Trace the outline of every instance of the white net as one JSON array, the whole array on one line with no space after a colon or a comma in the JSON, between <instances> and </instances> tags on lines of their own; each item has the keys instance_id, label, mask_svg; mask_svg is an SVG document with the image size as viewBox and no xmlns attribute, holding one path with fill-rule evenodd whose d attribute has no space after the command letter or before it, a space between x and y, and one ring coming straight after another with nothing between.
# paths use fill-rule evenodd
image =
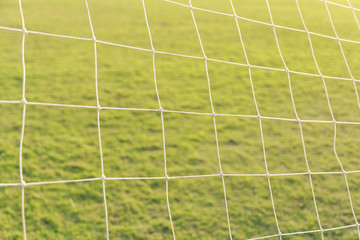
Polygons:
<instances>
[{"instance_id":1,"label":"white net","mask_svg":"<svg viewBox=\"0 0 360 240\"><path fill-rule=\"evenodd\" d=\"M223 209L226 220L227 238L233 239L239 239L244 236L249 239L285 238L295 236L303 236L307 239L316 239L315 235L306 238L307 234L315 234L322 239L330 239L327 233L344 229L353 229L359 239L360 233L353 193L350 188L349 175L360 173L358 169L346 170L338 151L337 129L341 126L360 126L360 121L352 120L337 120L330 94L328 90L328 81L337 81L351 83L355 94L358 110L360 110L360 102L358 94L356 74L349 61L343 45L348 44L360 45L360 40L354 40L341 38L337 31L329 6L348 10L347 14L351 13L353 20L360 31L358 16L360 9L353 7L349 0L343 3L333 2L324 0L321 4L326 11L334 36L310 31L302 13L301 1L294 0L293 3L301 20L302 28L288 27L276 24L272 10L272 1L265 0L263 4L268 11L270 22L243 17L243 12L235 6L239 2L230 0L229 5L232 12L222 12L199 7L191 1L187 3L168 0L160 1L179 8L186 9L191 16L196 35L202 54L198 56L185 54L181 52L173 52L158 50L152 29L152 22L148 12L149 5L154 4L145 0L141 2L150 44L150 48L131 46L99 39L93 23L91 4L84 0L91 32L91 37L79 37L27 29L26 20L22 7L22 1L19 0L22 28L0 26L0 30L18 32L22 33L21 55L22 59L22 98L18 100L0 99L0 103L5 105L10 104L22 105L22 121L20 139L18 168L20 172L20 182L0 182L0 187L21 187L21 218L23 239L27 239L29 231L26 227L29 223L26 208L27 188L31 186L54 184L64 184L82 182L101 181L102 187L102 197L104 209L104 220L106 239L111 239L112 226L116 226L116 222L111 223L106 188L108 182L119 181L156 180L165 180L165 194L167 214L172 238L187 239L177 227L177 223L181 224L179 210L172 205L170 188L173 180L179 179L216 178L221 178ZM96 125L98 140L98 149L101 172L100 176L87 178L41 181L27 181L23 165L24 161L23 157L24 140L26 136L27 108L33 105L37 105L55 108L92 109L97 111ZM27 87L33 83L26 83L27 77L27 70L26 43L27 37L37 35L54 38L72 39L76 41L93 42L95 93L96 105L69 104L52 102L29 101L27 97ZM154 112L159 114L161 122L161 150L163 158L163 175L157 176L106 176L106 167L102 140L106 134L102 131L102 112L106 110L140 112ZM154 108L120 107L103 105L100 97L98 80L99 70L99 44L143 52L151 54L153 79L158 107ZM169 142L164 136L169 137L170 133L166 132L167 124L166 114L174 114L212 117L213 142L216 149L217 169L214 173L189 174L172 174L177 171L170 171L167 156L174 154L171 146L171 153L167 153ZM208 99L211 111L193 111L168 108L169 104L163 104L162 92L159 81L159 65L157 61L162 56L168 56L194 60L202 62L205 76L207 81ZM237 215L243 214L234 211L229 203L233 198L227 191L227 185L231 178L244 178L253 177L253 182L259 177L265 178L276 232L270 235L249 231L239 235L238 225L247 223L237 221ZM261 143L262 162L265 172L259 173L229 171L229 159L224 160L222 153L222 138L217 134L225 128L217 126L218 118L225 118L256 119ZM278 209L283 204L276 197L279 191L275 194L273 188L273 179L277 178L302 176L308 178L312 207L315 212L317 228L310 228L300 231L293 231L283 230L282 224L284 217L279 220ZM255 108L255 114L233 113L217 113L217 104L213 97L213 82L210 64L222 64L238 67L243 67L248 77L248 82L251 90L250 94ZM296 124L295 131L300 140L303 156L299 156L305 164L305 171L290 172L287 168L283 172L273 173L270 166L272 159L268 154L273 155L267 146L266 131L263 126L265 121L275 120L278 125L289 123ZM215 15L221 17L231 18L237 30L237 40L246 60L242 63L234 61L211 58L211 54L207 54L207 46L204 41L202 29L197 22L203 13ZM341 176L344 181L347 197L338 201L349 203L352 219L349 224L330 226L323 223L322 212L319 208L319 202L313 178L320 175L332 175ZM294 117L270 116L262 113L263 100L258 100L257 88L253 81L258 70L264 70L277 73L286 74L287 88ZM323 120L316 117L309 119L300 118L293 84L295 75L317 78L321 80L326 98L327 107L332 119ZM277 54L281 61L282 67L278 67L253 64L248 49L240 21L248 22L272 28ZM332 129L331 148L340 170L334 171L314 171L311 167L309 153L304 124L326 124ZM292 70L288 64L279 36L279 32L284 30L298 33L306 37L307 45L311 51L311 57L316 68L315 73ZM348 76L328 76L324 74L318 61L313 37L337 41L342 59L337 60L345 64ZM213 235L213 239L222 239L221 236ZM353 161L353 166L358 166L359 161ZM137 91L141 91L141 86L136 86ZM180 201L175 196L173 202ZM238 160L234 156L233 164ZM175 219L172 211L176 212ZM196 237L196 232L192 235Z\"/></svg>"}]
</instances>

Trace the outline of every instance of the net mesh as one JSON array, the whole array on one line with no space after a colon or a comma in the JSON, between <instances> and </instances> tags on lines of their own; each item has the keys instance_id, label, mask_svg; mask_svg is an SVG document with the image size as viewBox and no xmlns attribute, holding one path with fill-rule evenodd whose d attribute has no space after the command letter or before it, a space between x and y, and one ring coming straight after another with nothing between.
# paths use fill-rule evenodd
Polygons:
<instances>
[{"instance_id":1,"label":"net mesh","mask_svg":"<svg viewBox=\"0 0 360 240\"><path fill-rule=\"evenodd\" d=\"M360 170L346 171L337 152L337 126L342 125L359 125L360 122L352 121L338 121L335 117L327 88L326 79L333 79L352 82L358 106L360 111L360 103L356 83L360 81L354 77L343 48L344 43L360 44L358 41L340 38L335 27L328 5L332 5L343 8L351 9L355 21L360 31L360 26L356 14L360 9L354 8L348 0L346 5L324 0L323 3L329 18L335 37L309 31L303 17L299 2L295 0L298 12L304 29L298 29L275 24L272 14L270 2L266 0L267 9L270 16L271 23L264 22L243 17L236 10L232 0L230 2L233 14L225 13L193 6L191 0L186 4L169 0L163 1L186 8L190 11L202 53L202 56L194 56L157 50L152 38L151 25L148 19L146 1L142 0L142 4L151 48L149 49L109 42L97 39L93 26L88 2L85 0L87 13L92 36L91 38L87 38L49 33L30 30L26 28L26 20L23 13L21 0L19 0L20 13L22 21L22 29L0 26L4 30L22 32L22 67L23 73L22 86L22 100L12 100L0 99L1 104L22 104L23 108L19 155L20 182L10 183L0 183L0 187L15 186L21 186L21 192L22 200L21 204L23 233L24 239L27 239L25 201L27 187L33 185L56 184L77 182L102 181L103 198L105 215L106 235L109 240L109 226L106 187L106 181L131 180L146 180L161 179L166 181L166 203L173 239L176 239L176 226L173 222L169 197L169 187L172 179L220 177L222 181L224 204L229 234L229 238L233 239L231 219L229 212L225 177L266 177L270 196L273 215L278 233L273 235L256 237L250 239L264 239L276 237L281 239L284 237L312 233L320 233L323 240L324 232L356 227L358 235L360 239L359 225L354 208L348 180L348 174L360 173ZM23 171L23 144L26 131L26 108L30 105L41 105L53 107L86 108L97 109L97 128L100 158L101 176L93 178L35 182L25 182ZM93 42L95 62L94 67L96 98L96 106L65 104L56 103L34 102L26 100L26 65L25 48L26 36L32 34L60 38L66 38ZM107 109L122 111L138 111L159 112L161 117L162 140L164 167L164 175L156 177L105 177L101 128L101 111ZM103 106L99 100L97 50L97 44L102 44L152 53L152 63L154 83L158 104L158 108L151 109L139 108L127 108ZM212 174L176 176L168 175L167 166L165 137L166 135L164 114L173 113L212 116L218 164L218 173ZM158 55L169 55L186 58L190 58L203 60L207 82L211 112L182 111L163 108L157 82L157 67L156 60ZM219 143L216 118L221 116L257 119L261 138L263 157L265 169L265 173L229 173L223 171ZM282 232L278 219L272 186L273 177L290 176L300 176L298 175L308 176L312 195L313 204L316 214L318 229L298 232ZM254 115L216 113L212 97L211 78L208 69L208 62L214 62L247 67L252 94L256 110ZM298 123L298 132L301 138L302 148L307 171L302 172L274 173L269 172L263 128L263 120L266 119ZM202 40L202 34L198 27L196 15L193 10L225 16L233 17L238 33L238 38L245 56L246 63L240 63L211 58L207 56ZM317 200L312 179L314 175L325 175L328 174L342 175L345 181L348 199L354 220L353 224L328 228L323 227L318 208ZM288 87L295 118L288 118L272 116L265 116L261 113L257 101L257 97L253 82L252 75L254 69L263 69L286 73L288 82ZM333 124L333 152L342 171L327 172L311 171L307 154L307 146L304 138L303 123L322 123ZM301 119L298 114L292 87L292 74L304 75L321 78L325 91L328 107L332 120ZM238 20L242 20L271 27L283 68L278 68L255 65L251 64L247 54L247 47L243 40L242 31ZM306 34L311 51L312 57L317 70L317 74L290 70L287 65L277 33L278 29L283 29ZM350 77L327 76L323 75L318 64L312 40L313 36L336 40Z\"/></svg>"}]
</instances>

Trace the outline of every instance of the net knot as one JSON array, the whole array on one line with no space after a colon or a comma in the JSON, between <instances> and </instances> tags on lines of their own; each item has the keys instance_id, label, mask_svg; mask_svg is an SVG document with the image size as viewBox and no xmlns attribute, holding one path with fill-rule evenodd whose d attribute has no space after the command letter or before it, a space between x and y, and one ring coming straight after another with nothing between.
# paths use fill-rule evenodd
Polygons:
<instances>
[{"instance_id":1,"label":"net knot","mask_svg":"<svg viewBox=\"0 0 360 240\"><path fill-rule=\"evenodd\" d=\"M169 177L166 173L165 178L167 182L169 179Z\"/></svg>"},{"instance_id":2,"label":"net knot","mask_svg":"<svg viewBox=\"0 0 360 240\"><path fill-rule=\"evenodd\" d=\"M96 42L97 41L95 35L92 37L93 42Z\"/></svg>"},{"instance_id":3,"label":"net knot","mask_svg":"<svg viewBox=\"0 0 360 240\"><path fill-rule=\"evenodd\" d=\"M22 102L20 103L27 104L27 102L26 98L22 98L21 101Z\"/></svg>"},{"instance_id":4,"label":"net knot","mask_svg":"<svg viewBox=\"0 0 360 240\"><path fill-rule=\"evenodd\" d=\"M222 170L220 172L220 176L222 176L223 178L224 174Z\"/></svg>"},{"instance_id":5,"label":"net knot","mask_svg":"<svg viewBox=\"0 0 360 240\"><path fill-rule=\"evenodd\" d=\"M27 184L23 179L21 182L21 185L23 188L27 186Z\"/></svg>"},{"instance_id":6,"label":"net knot","mask_svg":"<svg viewBox=\"0 0 360 240\"><path fill-rule=\"evenodd\" d=\"M28 30L24 27L22 30L23 33L26 34L28 33Z\"/></svg>"},{"instance_id":7,"label":"net knot","mask_svg":"<svg viewBox=\"0 0 360 240\"><path fill-rule=\"evenodd\" d=\"M97 108L98 111L102 110L102 108L98 103Z\"/></svg>"},{"instance_id":8,"label":"net knot","mask_svg":"<svg viewBox=\"0 0 360 240\"><path fill-rule=\"evenodd\" d=\"M101 180L104 181L106 180L106 177L103 173L101 176Z\"/></svg>"}]
</instances>

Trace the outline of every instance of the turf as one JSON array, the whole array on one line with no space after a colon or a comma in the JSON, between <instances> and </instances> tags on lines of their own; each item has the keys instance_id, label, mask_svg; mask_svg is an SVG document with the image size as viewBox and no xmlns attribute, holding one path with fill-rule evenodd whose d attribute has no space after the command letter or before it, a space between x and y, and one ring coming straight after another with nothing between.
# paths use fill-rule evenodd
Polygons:
<instances>
[{"instance_id":1,"label":"turf","mask_svg":"<svg viewBox=\"0 0 360 240\"><path fill-rule=\"evenodd\" d=\"M257 176L224 176L232 239L244 239L275 235L266 239L279 239L269 188L265 165L259 122L256 110L246 61L230 2L211 0L192 0L193 6L228 14L224 15L194 9L194 15L208 61L208 68L214 111L218 114L247 115L243 117L223 115L215 116L222 170L226 174L261 174ZM195 58L155 53L156 80L162 108L167 110L206 113L210 115L169 112L164 113L167 172L170 177L220 174L205 64L190 9L184 6L160 0L144 0L155 50L199 57ZM139 49L97 43L99 105L104 107L150 109L159 109L154 81L153 58L142 3L138 0L104 1L88 0L95 34L98 40L135 47ZM97 109L35 105L27 105L25 131L22 155L24 180L29 183L95 178L102 176L97 125ZM27 33L25 43L26 79L26 99L30 102L96 106L94 46L92 41L56 37ZM94 181L32 185L25 188L25 214L27 239L106 239L105 217L102 181ZM334 129L323 82L314 63L306 33L280 28L275 28L283 56L289 70L293 96L299 118L305 120L321 120L329 122L305 122L301 124L309 167L312 172L342 172L333 149ZM100 113L101 135L105 176L109 178L132 177L164 177L164 160L161 115L159 111L146 111L103 109ZM251 76L260 114L265 117L295 119L286 72L269 69L285 69L278 52L269 14L265 0L233 0L247 55L251 66ZM141 180L105 180L110 239L173 239L166 201L166 179ZM177 239L230 239L221 176L170 179L168 192L172 218ZM321 73L326 77L325 82L334 118L342 122L360 122L360 114L353 82L341 79L350 77L323 2L315 0L298 0L308 29L323 36L311 35L315 54ZM290 233L320 229L314 205L309 175L270 176L276 215L281 233ZM92 38L85 2L81 0L46 1L42 0L22 0L24 17L27 30L87 38ZM268 170L271 174L308 172L298 122L263 118L262 123ZM351 225L355 223L343 174L315 174L311 177L322 228L328 229ZM0 103L0 183L19 183L19 149L23 104ZM0 29L0 100L20 100L22 96L21 32ZM353 78L360 79L360 31L350 9L328 4L339 38L353 41L341 41ZM8 240L23 239L20 186L1 186L0 191L0 239ZM359 170L360 124L336 123L336 152L346 172ZM295 0L269 0L274 24L304 30ZM18 1L1 0L0 5L0 26L22 29ZM357 221L360 215L360 172L346 174ZM324 239L359 239L356 226L324 232ZM320 231L285 236L281 239L321 239ZM353 7L360 8L360 4L352 0ZM349 4L344 0L335 0L341 4ZM270 25L253 22L246 19L264 22ZM186 0L177 1L188 6Z\"/></svg>"}]
</instances>

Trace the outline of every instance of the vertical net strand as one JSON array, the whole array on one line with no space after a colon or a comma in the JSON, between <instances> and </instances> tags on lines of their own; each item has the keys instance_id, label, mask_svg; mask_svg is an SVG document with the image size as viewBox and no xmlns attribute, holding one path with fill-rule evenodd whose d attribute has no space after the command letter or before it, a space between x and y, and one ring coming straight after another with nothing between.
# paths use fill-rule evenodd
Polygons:
<instances>
[{"instance_id":1,"label":"vertical net strand","mask_svg":"<svg viewBox=\"0 0 360 240\"><path fill-rule=\"evenodd\" d=\"M230 240L232 240L231 226L228 207L228 203L227 198L225 181L221 162L219 145L217 129L216 124L216 116L212 99L211 88L210 79L208 69L208 60L206 55L205 52L198 27L194 13L192 6L192 2L193 1L189 0L189 4L192 18L196 31L199 42L203 55L205 67L206 77L207 77L208 89L209 99L212 111L213 117L213 122L215 138L217 153L218 162L219 166L220 174L222 179L222 183L224 199L225 209L226 213L229 236Z\"/></svg>"},{"instance_id":2,"label":"vertical net strand","mask_svg":"<svg viewBox=\"0 0 360 240\"><path fill-rule=\"evenodd\" d=\"M162 137L163 150L164 164L164 171L166 183L165 189L166 193L166 201L169 219L171 227L173 239L176 240L176 237L175 230L172 218L170 205L169 196L169 177L167 173L167 168L166 147L165 131L164 116L164 111L161 104L160 96L158 90L157 80L156 69L156 65L155 54L156 52L154 48L151 31L147 15L145 0L142 0L144 15L150 43L152 51L153 76L154 80L155 89L159 107L161 117Z\"/></svg>"},{"instance_id":3,"label":"vertical net strand","mask_svg":"<svg viewBox=\"0 0 360 240\"><path fill-rule=\"evenodd\" d=\"M23 145L25 128L26 114L26 104L27 102L25 97L26 77L25 53L25 42L27 30L26 30L22 4L21 0L18 1L20 13L22 25L22 44L21 48L22 62L22 71L23 75L22 84L22 98L21 103L23 104L22 121L20 141L19 152L19 169L21 188L21 210L22 220L23 236L24 240L28 239L27 238L26 226L25 207L25 192L26 182L24 181L23 172L23 161L22 157L23 153Z\"/></svg>"},{"instance_id":4,"label":"vertical net strand","mask_svg":"<svg viewBox=\"0 0 360 240\"><path fill-rule=\"evenodd\" d=\"M102 187L103 195L103 199L105 216L106 238L108 240L109 240L109 230L108 209L107 205L106 188L106 184L105 182L106 178L104 172L103 152L102 148L101 133L100 113L101 109L99 98L98 83L98 72L97 51L97 43L93 26L90 13L89 5L87 0L85 0L85 3L88 16L89 24L91 29L92 37L94 44L94 60L95 88L97 107L97 128L98 134L99 152L100 156L101 172Z\"/></svg>"},{"instance_id":5,"label":"vertical net strand","mask_svg":"<svg viewBox=\"0 0 360 240\"><path fill-rule=\"evenodd\" d=\"M230 0L230 2L234 17L236 25L238 32L239 39L241 43L245 58L246 62L248 66L249 75L249 79L252 91L253 99L257 114L257 115L259 122L259 126L260 134L262 145L264 164L268 183L268 187L271 201L274 218L275 221L278 234L280 240L282 239L282 235L278 221L278 218L276 213L276 209L273 196L271 182L270 178L270 174L268 170L268 167L266 154L265 143L262 124L262 118L257 102L254 86L252 76L251 65L250 63L242 36L237 14L232 0Z\"/></svg>"},{"instance_id":6,"label":"vertical net strand","mask_svg":"<svg viewBox=\"0 0 360 240\"><path fill-rule=\"evenodd\" d=\"M279 40L277 34L276 29L274 26L274 22L269 2L270 1L266 0L266 3L271 23L273 27L272 28L277 48L280 57L285 69L286 69L287 76L289 89L293 110L297 120L298 120L299 129L302 145L304 156L306 167L308 172L309 180L312 196L312 198L319 228L322 229L322 227L318 209L317 204L314 188L312 179L311 172L307 156L306 148L303 131L302 124L298 115L298 114L293 94L291 79L290 73L282 53L282 51L280 47ZM321 230L321 236L322 240L324 240L323 230L322 232Z\"/></svg>"}]
</instances>

